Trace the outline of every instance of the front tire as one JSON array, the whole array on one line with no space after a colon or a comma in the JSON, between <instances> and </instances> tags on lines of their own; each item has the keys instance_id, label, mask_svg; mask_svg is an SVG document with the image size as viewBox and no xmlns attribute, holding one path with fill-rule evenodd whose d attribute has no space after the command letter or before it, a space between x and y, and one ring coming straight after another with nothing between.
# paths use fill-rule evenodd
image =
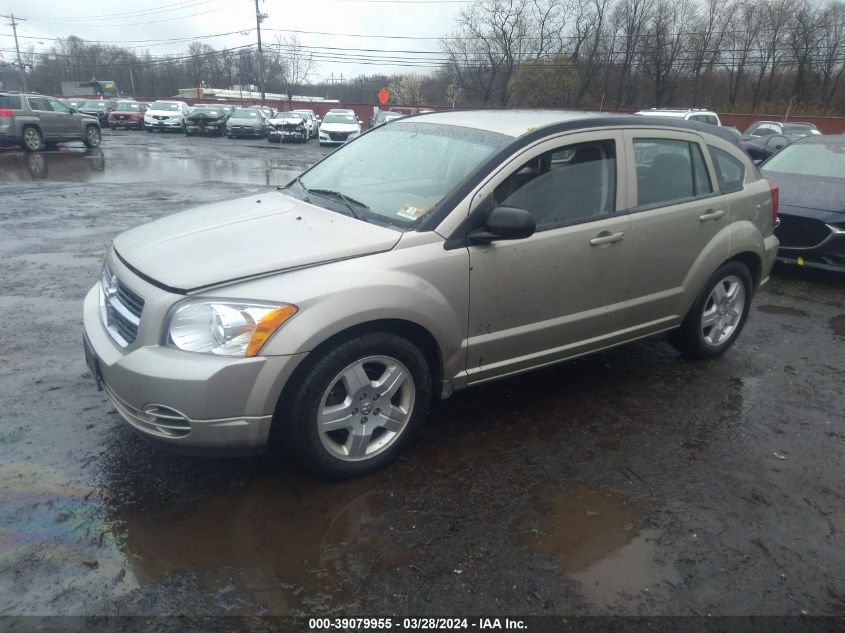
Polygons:
<instances>
[{"instance_id":1,"label":"front tire","mask_svg":"<svg viewBox=\"0 0 845 633\"><path fill-rule=\"evenodd\" d=\"M290 396L276 411L277 424L281 424L282 435L280 439L299 463L320 476L333 479L343 479L357 476L382 468L394 459L409 442L426 416L431 398L431 372L423 353L409 340L390 333L370 333L337 345L310 363L296 381Z\"/></svg>"},{"instance_id":2,"label":"front tire","mask_svg":"<svg viewBox=\"0 0 845 633\"><path fill-rule=\"evenodd\" d=\"M746 322L749 313L754 290L751 274L745 265L737 261L732 261L724 264L708 279L686 316L679 329L670 334L670 342L685 356L700 359L710 359L721 355L735 342Z\"/></svg>"}]
</instances>

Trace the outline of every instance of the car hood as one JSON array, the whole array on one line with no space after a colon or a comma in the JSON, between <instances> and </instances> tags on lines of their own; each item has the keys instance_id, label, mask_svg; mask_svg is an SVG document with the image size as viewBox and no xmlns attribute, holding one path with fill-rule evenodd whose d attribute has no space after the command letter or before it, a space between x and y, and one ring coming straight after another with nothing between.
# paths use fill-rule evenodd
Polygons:
<instances>
[{"instance_id":1,"label":"car hood","mask_svg":"<svg viewBox=\"0 0 845 633\"><path fill-rule=\"evenodd\" d=\"M268 123L275 126L280 125L291 126L295 126L304 125L305 121L300 119L280 118L275 118L273 119L269 119Z\"/></svg>"},{"instance_id":2,"label":"car hood","mask_svg":"<svg viewBox=\"0 0 845 633\"><path fill-rule=\"evenodd\" d=\"M114 240L114 248L122 259L137 271L160 284L179 291L189 291L267 274L391 250L401 238L401 232L366 222L301 201L277 192L267 193L199 207L169 216L122 233Z\"/></svg>"},{"instance_id":3,"label":"car hood","mask_svg":"<svg viewBox=\"0 0 845 633\"><path fill-rule=\"evenodd\" d=\"M761 169L762 174L778 183L779 189L779 202L782 207L813 209L824 211L837 212L845 214L845 177L841 178L820 177L790 174L767 170L764 164Z\"/></svg>"},{"instance_id":4,"label":"car hood","mask_svg":"<svg viewBox=\"0 0 845 633\"><path fill-rule=\"evenodd\" d=\"M355 132L359 131L359 126L356 124L334 123L323 123L320 127L320 131L331 132Z\"/></svg>"},{"instance_id":5,"label":"car hood","mask_svg":"<svg viewBox=\"0 0 845 633\"><path fill-rule=\"evenodd\" d=\"M246 118L234 118L230 117L227 122L233 125L246 126L252 126L256 127L261 125L262 121L260 119Z\"/></svg>"}]
</instances>

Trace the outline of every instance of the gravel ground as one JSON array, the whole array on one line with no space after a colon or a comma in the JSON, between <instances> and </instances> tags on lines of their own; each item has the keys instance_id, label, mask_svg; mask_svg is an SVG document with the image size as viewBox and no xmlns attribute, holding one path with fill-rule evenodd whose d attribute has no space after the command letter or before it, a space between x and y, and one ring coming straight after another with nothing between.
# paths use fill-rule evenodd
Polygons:
<instances>
[{"instance_id":1,"label":"gravel ground","mask_svg":"<svg viewBox=\"0 0 845 633\"><path fill-rule=\"evenodd\" d=\"M845 615L845 427L845 277L778 266L769 287L756 297L750 321L735 347L721 359L705 362L684 361L659 337L458 394L437 406L411 450L384 472L339 485L315 481L278 455L226 460L177 457L146 444L128 429L87 374L81 347L81 307L84 294L97 278L102 254L114 235L132 226L198 204L270 190L329 152L312 141L305 146L130 132L106 132L101 150L70 148L31 156L12 150L0 152L0 350L0 615L431 614Z\"/></svg>"}]
</instances>

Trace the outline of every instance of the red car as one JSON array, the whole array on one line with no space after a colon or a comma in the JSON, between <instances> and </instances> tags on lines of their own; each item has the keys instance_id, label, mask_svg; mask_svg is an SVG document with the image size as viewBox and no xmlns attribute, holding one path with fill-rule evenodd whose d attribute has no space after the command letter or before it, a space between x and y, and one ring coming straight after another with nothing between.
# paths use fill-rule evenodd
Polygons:
<instances>
[{"instance_id":1,"label":"red car","mask_svg":"<svg viewBox=\"0 0 845 633\"><path fill-rule=\"evenodd\" d=\"M108 123L110 128L115 129L121 127L143 129L143 117L146 110L146 106L140 102L132 101L117 101L115 109L111 111L108 117Z\"/></svg>"}]
</instances>

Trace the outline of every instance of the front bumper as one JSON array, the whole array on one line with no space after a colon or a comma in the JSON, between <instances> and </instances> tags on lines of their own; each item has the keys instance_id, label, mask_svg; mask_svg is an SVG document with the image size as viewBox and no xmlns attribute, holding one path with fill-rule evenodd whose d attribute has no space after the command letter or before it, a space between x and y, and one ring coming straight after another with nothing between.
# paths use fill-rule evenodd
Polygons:
<instances>
[{"instance_id":1,"label":"front bumper","mask_svg":"<svg viewBox=\"0 0 845 633\"><path fill-rule=\"evenodd\" d=\"M270 128L268 131L268 137L275 139L298 139L303 137L304 133L307 137L307 130L287 129L278 129Z\"/></svg>"},{"instance_id":2,"label":"front bumper","mask_svg":"<svg viewBox=\"0 0 845 633\"><path fill-rule=\"evenodd\" d=\"M813 227L814 234L808 235L796 234L794 229L785 233L785 238L779 249L777 259L784 263L845 273L845 224L841 213L825 212L807 210L800 214L782 213L780 216L785 223L796 222ZM795 242L804 237L804 245L799 246ZM787 223L782 231L791 225Z\"/></svg>"},{"instance_id":3,"label":"front bumper","mask_svg":"<svg viewBox=\"0 0 845 633\"><path fill-rule=\"evenodd\" d=\"M232 127L226 129L226 134L233 137L257 138L261 138L265 136L265 130L260 128L248 127Z\"/></svg>"},{"instance_id":4,"label":"front bumper","mask_svg":"<svg viewBox=\"0 0 845 633\"><path fill-rule=\"evenodd\" d=\"M120 119L119 117L111 116L108 121L109 126L113 128L120 127L135 127L139 128L143 127L143 119L137 118L132 119L128 118Z\"/></svg>"},{"instance_id":5,"label":"front bumper","mask_svg":"<svg viewBox=\"0 0 845 633\"><path fill-rule=\"evenodd\" d=\"M274 412L283 387L304 355L229 358L185 352L159 345L156 341L137 341L124 349L117 346L102 324L99 312L99 287L95 286L86 296L84 304L84 332L85 344L92 359L89 365L117 410L132 428L145 438L182 452L243 453L259 452L266 446ZM135 285L138 292L149 292L144 283L128 277L121 271L121 278ZM161 297L152 297L152 304L161 303ZM144 332L143 314L139 340ZM147 333L159 329L147 327Z\"/></svg>"},{"instance_id":6,"label":"front bumper","mask_svg":"<svg viewBox=\"0 0 845 633\"><path fill-rule=\"evenodd\" d=\"M180 119L167 119L165 120L145 120L143 125L147 128L156 129L168 129L181 128L183 124Z\"/></svg>"}]
</instances>

